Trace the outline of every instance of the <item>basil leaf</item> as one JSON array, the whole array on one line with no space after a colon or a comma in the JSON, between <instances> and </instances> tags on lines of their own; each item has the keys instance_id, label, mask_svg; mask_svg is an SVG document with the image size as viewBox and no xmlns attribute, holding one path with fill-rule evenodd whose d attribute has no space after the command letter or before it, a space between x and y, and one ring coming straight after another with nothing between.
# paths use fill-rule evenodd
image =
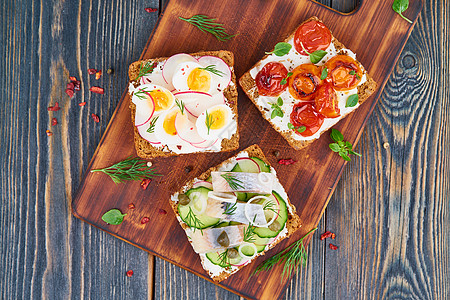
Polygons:
<instances>
[{"instance_id":1,"label":"basil leaf","mask_svg":"<svg viewBox=\"0 0 450 300\"><path fill-rule=\"evenodd\" d=\"M409 0L394 0L392 7L392 9L396 12L403 18L410 23L412 23L412 21L402 15L402 13L408 9L409 5Z\"/></svg>"},{"instance_id":2,"label":"basil leaf","mask_svg":"<svg viewBox=\"0 0 450 300\"><path fill-rule=\"evenodd\" d=\"M353 146L352 145L350 142L346 141L345 144L346 147L350 150L351 150Z\"/></svg>"},{"instance_id":3,"label":"basil leaf","mask_svg":"<svg viewBox=\"0 0 450 300\"><path fill-rule=\"evenodd\" d=\"M352 94L354 95L350 95L347 99L345 107L352 107L356 106L356 103L357 105L359 99L358 94Z\"/></svg>"},{"instance_id":4,"label":"basil leaf","mask_svg":"<svg viewBox=\"0 0 450 300\"><path fill-rule=\"evenodd\" d=\"M353 70L349 72L350 75L354 75L357 73Z\"/></svg>"},{"instance_id":5,"label":"basil leaf","mask_svg":"<svg viewBox=\"0 0 450 300\"><path fill-rule=\"evenodd\" d=\"M283 56L287 54L288 54L292 47L292 45L288 43L282 42L280 42L276 44L274 48L274 51L270 52L266 52L266 54L274 54L277 56Z\"/></svg>"},{"instance_id":6,"label":"basil leaf","mask_svg":"<svg viewBox=\"0 0 450 300\"><path fill-rule=\"evenodd\" d=\"M276 109L274 109L271 114L271 119L275 119L273 118L277 117L277 113Z\"/></svg>"},{"instance_id":7,"label":"basil leaf","mask_svg":"<svg viewBox=\"0 0 450 300\"><path fill-rule=\"evenodd\" d=\"M355 152L351 150L349 150L349 153L355 155L359 156L359 157L363 156L359 153Z\"/></svg>"},{"instance_id":8,"label":"basil leaf","mask_svg":"<svg viewBox=\"0 0 450 300\"><path fill-rule=\"evenodd\" d=\"M112 209L103 214L102 219L105 222L112 225L118 225L122 223L123 221L123 217L127 215L126 214L122 214L120 210L116 209Z\"/></svg>"},{"instance_id":9,"label":"basil leaf","mask_svg":"<svg viewBox=\"0 0 450 300\"><path fill-rule=\"evenodd\" d=\"M323 70L322 70L320 79L323 80L325 80L328 74L328 71L326 66Z\"/></svg>"},{"instance_id":10,"label":"basil leaf","mask_svg":"<svg viewBox=\"0 0 450 300\"><path fill-rule=\"evenodd\" d=\"M278 97L277 102L278 106L282 106L283 105L283 101L281 97Z\"/></svg>"},{"instance_id":11,"label":"basil leaf","mask_svg":"<svg viewBox=\"0 0 450 300\"><path fill-rule=\"evenodd\" d=\"M335 143L330 143L332 144L329 144L330 149L334 152L338 152L340 151L340 147L339 145Z\"/></svg>"},{"instance_id":12,"label":"basil leaf","mask_svg":"<svg viewBox=\"0 0 450 300\"><path fill-rule=\"evenodd\" d=\"M281 85L285 85L287 83L287 79L285 78L283 78L280 83Z\"/></svg>"},{"instance_id":13,"label":"basil leaf","mask_svg":"<svg viewBox=\"0 0 450 300\"><path fill-rule=\"evenodd\" d=\"M294 125L290 123L288 123L287 126L289 129L294 129Z\"/></svg>"},{"instance_id":14,"label":"basil leaf","mask_svg":"<svg viewBox=\"0 0 450 300\"><path fill-rule=\"evenodd\" d=\"M310 57L311 62L314 64L318 63L327 53L326 51L322 50L319 50L315 51L309 55Z\"/></svg>"},{"instance_id":15,"label":"basil leaf","mask_svg":"<svg viewBox=\"0 0 450 300\"><path fill-rule=\"evenodd\" d=\"M346 156L348 155L342 154L344 155L340 155L343 159L347 161L351 161L350 157Z\"/></svg>"},{"instance_id":16,"label":"basil leaf","mask_svg":"<svg viewBox=\"0 0 450 300\"><path fill-rule=\"evenodd\" d=\"M306 127L305 126L301 126L299 127L295 130L299 133L301 133L305 131L306 129Z\"/></svg>"},{"instance_id":17,"label":"basil leaf","mask_svg":"<svg viewBox=\"0 0 450 300\"><path fill-rule=\"evenodd\" d=\"M283 117L284 115L283 110L282 112L281 108L278 108L277 110L277 114L279 117Z\"/></svg>"},{"instance_id":18,"label":"basil leaf","mask_svg":"<svg viewBox=\"0 0 450 300\"><path fill-rule=\"evenodd\" d=\"M342 133L338 130L333 128L330 134L330 137L336 142L343 141L343 137Z\"/></svg>"}]
</instances>

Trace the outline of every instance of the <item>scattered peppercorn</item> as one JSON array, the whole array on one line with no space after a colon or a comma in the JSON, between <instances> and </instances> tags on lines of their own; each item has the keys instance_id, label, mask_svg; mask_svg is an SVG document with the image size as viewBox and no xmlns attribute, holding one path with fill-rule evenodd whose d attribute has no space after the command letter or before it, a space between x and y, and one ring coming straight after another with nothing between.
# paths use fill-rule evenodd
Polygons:
<instances>
[{"instance_id":1,"label":"scattered peppercorn","mask_svg":"<svg viewBox=\"0 0 450 300\"><path fill-rule=\"evenodd\" d=\"M274 152L273 150L273 154L275 157L279 157L280 155L280 151L276 150Z\"/></svg>"},{"instance_id":2,"label":"scattered peppercorn","mask_svg":"<svg viewBox=\"0 0 450 300\"><path fill-rule=\"evenodd\" d=\"M188 173L192 171L192 167L190 166L186 166L184 169L185 173Z\"/></svg>"},{"instance_id":3,"label":"scattered peppercorn","mask_svg":"<svg viewBox=\"0 0 450 300\"><path fill-rule=\"evenodd\" d=\"M147 217L143 217L141 220L141 224L145 224L149 222L149 218Z\"/></svg>"},{"instance_id":4,"label":"scattered peppercorn","mask_svg":"<svg viewBox=\"0 0 450 300\"><path fill-rule=\"evenodd\" d=\"M135 209L135 205L132 203L131 202L128 206L128 207L130 210Z\"/></svg>"},{"instance_id":5,"label":"scattered peppercorn","mask_svg":"<svg viewBox=\"0 0 450 300\"><path fill-rule=\"evenodd\" d=\"M160 208L159 210L159 214L167 214L167 211L163 209Z\"/></svg>"},{"instance_id":6,"label":"scattered peppercorn","mask_svg":"<svg viewBox=\"0 0 450 300\"><path fill-rule=\"evenodd\" d=\"M114 72L115 71L111 68L110 67L107 71L107 74L113 74Z\"/></svg>"},{"instance_id":7,"label":"scattered peppercorn","mask_svg":"<svg viewBox=\"0 0 450 300\"><path fill-rule=\"evenodd\" d=\"M50 130L46 130L47 137L48 136L52 136L53 134Z\"/></svg>"}]
</instances>

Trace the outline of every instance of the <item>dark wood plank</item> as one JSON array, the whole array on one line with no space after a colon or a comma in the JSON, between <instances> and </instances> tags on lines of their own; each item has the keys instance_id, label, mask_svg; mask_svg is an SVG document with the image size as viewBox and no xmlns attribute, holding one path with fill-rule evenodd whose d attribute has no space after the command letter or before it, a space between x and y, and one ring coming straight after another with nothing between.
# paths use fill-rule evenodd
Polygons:
<instances>
[{"instance_id":1,"label":"dark wood plank","mask_svg":"<svg viewBox=\"0 0 450 300\"><path fill-rule=\"evenodd\" d=\"M132 3L121 1L2 1L0 16L0 74L2 107L0 120L2 141L0 147L1 168L0 249L0 299L145 299L148 295L148 254L72 217L70 206L73 194L126 85L127 65L137 59L158 16L144 12L144 3ZM82 89L71 101L64 92L69 73L81 79ZM108 67L115 68L115 74L97 81L87 74L88 67L101 68L105 72ZM107 93L102 96L92 94L87 90L93 83L107 88ZM61 111L48 113L47 106L60 102ZM102 121L98 124L91 122L90 113L97 113ZM124 273L129 269L134 269L134 278L127 278ZM56 117L59 124L51 128L50 124L52 117ZM87 105L81 109L77 102L87 101ZM147 1L146 5L158 5L158 1ZM50 138L45 134L48 128L54 133Z\"/></svg>"},{"instance_id":2,"label":"dark wood plank","mask_svg":"<svg viewBox=\"0 0 450 300\"><path fill-rule=\"evenodd\" d=\"M235 65L238 76L251 66L252 62L257 60L278 41L280 36L286 36L297 26L298 21L315 14L326 20L328 25L339 39L359 54L359 58L378 82L382 88L409 32L409 25L395 16L390 5L363 1L361 8L355 13L345 17L308 1L302 2L245 2L243 23L236 24L235 16L215 2L208 2L209 6L197 3L178 1L170 2L148 46L144 51L143 57L167 56L179 52L194 52L200 49L214 49L223 48L235 51L236 61L247 62ZM186 180L195 176L231 155L224 153L154 159L153 163L165 177L155 181L151 191L141 191L136 182L117 186L110 181L104 181L101 174L89 174L82 180L79 193L73 203L74 213L85 220L119 237L192 271L201 276L208 277L199 263L199 259L187 242L183 246L177 242L184 239L184 233L173 218L158 215L158 208L170 209L167 202L169 194L179 189ZM296 152L289 148L284 140L267 125L251 103L241 95L238 109L247 113L240 118L241 149L257 141L268 154L275 148L282 148L282 155L295 158L299 163L288 168L276 166L279 175L297 207L303 226L295 236L299 238L318 223L343 167L343 161L328 150L328 141L325 137L316 142L315 146ZM132 131L128 106L129 97L125 96L120 103L88 169L103 167L134 153ZM179 13L188 11L193 14L207 11L223 22L239 25L235 29L241 34L224 46L212 37L207 37L187 23L180 23L178 19ZM236 277L231 277L220 284L247 297L272 297L283 291L283 284L279 284L281 269L277 268L270 275L264 274L252 278L248 284ZM367 117L373 107L375 97L360 108L358 112L345 120L338 126L350 141L356 140ZM130 198L140 209L133 210L119 227L105 226L100 217L107 210L115 206L125 211ZM273 12L281 17L289 11L291 17L282 28L271 22L274 18L262 20L266 25L264 30L247 30L260 10ZM420 8L420 2L411 2L409 12L413 19ZM90 199L107 195L94 211L90 206ZM169 34L181 30L185 33L184 38L172 39ZM195 166L192 174L186 175L182 170L185 165ZM257 49L245 42L249 40L263 41ZM138 221L144 216L150 217L150 223L142 226ZM244 3L231 1L226 5L237 8ZM366 24L356 28L350 33L347 28L352 24ZM241 270L240 275L246 277L251 271L251 267ZM377 22L377 28L368 26L371 19ZM200 160L206 162L201 168L195 163ZM275 157L268 156L270 162L276 165ZM310 182L305 186L295 182ZM177 250L170 245L179 244ZM311 172L319 167L320 172ZM147 202L150 197L153 203ZM246 46L248 51L242 51Z\"/></svg>"},{"instance_id":3,"label":"dark wood plank","mask_svg":"<svg viewBox=\"0 0 450 300\"><path fill-rule=\"evenodd\" d=\"M447 109L449 102L449 81L444 79L448 76L449 52L450 5L431 1L426 3L419 19L366 129L358 147L363 156L347 166L328 208L325 220L328 228L336 232L338 236L336 244L340 246L338 251L326 250L326 266L325 285L325 299L448 299L450 288L448 279L450 268L450 254L447 248L450 236L445 229L450 220L448 195L450 166L448 158L449 146L446 142L449 136L448 123L450 115Z\"/></svg>"}]
</instances>

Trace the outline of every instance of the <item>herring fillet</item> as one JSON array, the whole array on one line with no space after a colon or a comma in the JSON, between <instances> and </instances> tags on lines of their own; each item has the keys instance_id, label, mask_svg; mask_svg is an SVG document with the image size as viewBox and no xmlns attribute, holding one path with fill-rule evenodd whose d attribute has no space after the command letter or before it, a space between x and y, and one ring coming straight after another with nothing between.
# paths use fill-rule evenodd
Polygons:
<instances>
[{"instance_id":1,"label":"herring fillet","mask_svg":"<svg viewBox=\"0 0 450 300\"><path fill-rule=\"evenodd\" d=\"M207 207L205 211L205 214L211 217L219 218L225 221L232 221L247 224L254 220L254 223L259 224L263 224L267 222L265 216L262 204L244 203L236 202L232 203L223 201L215 200L217 199L208 198L207 203ZM224 214L225 210L233 205L236 205L234 209L228 214ZM250 220L245 216L245 211L247 205L247 210Z\"/></svg>"},{"instance_id":2,"label":"herring fillet","mask_svg":"<svg viewBox=\"0 0 450 300\"><path fill-rule=\"evenodd\" d=\"M188 236L191 238L191 242L195 252L198 253L205 253L217 250L220 250L237 246L244 242L244 237L245 225L235 225L231 226L217 228L213 228L203 229L202 231L198 230L193 231L189 229L187 229ZM223 233L221 232L226 232L228 236L229 242L229 247L224 247L217 242L217 238Z\"/></svg>"},{"instance_id":3,"label":"herring fillet","mask_svg":"<svg viewBox=\"0 0 450 300\"><path fill-rule=\"evenodd\" d=\"M246 192L264 194L271 194L273 185L275 179L273 174L264 172L260 173L231 172L230 172L211 172L212 182L214 192ZM231 176L233 181L237 184L232 188L229 183L222 175Z\"/></svg>"}]
</instances>

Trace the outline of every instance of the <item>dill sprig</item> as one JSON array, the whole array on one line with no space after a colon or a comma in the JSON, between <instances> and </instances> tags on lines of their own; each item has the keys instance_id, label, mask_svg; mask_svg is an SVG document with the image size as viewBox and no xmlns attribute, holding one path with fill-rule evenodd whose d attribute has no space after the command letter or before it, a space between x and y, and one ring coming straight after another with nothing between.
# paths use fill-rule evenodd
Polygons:
<instances>
[{"instance_id":1,"label":"dill sprig","mask_svg":"<svg viewBox=\"0 0 450 300\"><path fill-rule=\"evenodd\" d=\"M242 184L244 183L239 179L234 176L234 174L230 173L224 173L226 174L221 174L221 177L223 177L229 185L231 189L236 190L240 188L242 189L244 188Z\"/></svg>"},{"instance_id":2,"label":"dill sprig","mask_svg":"<svg viewBox=\"0 0 450 300\"><path fill-rule=\"evenodd\" d=\"M224 210L223 214L232 215L234 214L237 208L237 203L235 202L233 203L229 203L225 204L225 212Z\"/></svg>"},{"instance_id":3,"label":"dill sprig","mask_svg":"<svg viewBox=\"0 0 450 300\"><path fill-rule=\"evenodd\" d=\"M279 214L275 209L276 206L274 202L270 200L264 204L263 207L263 211L268 210L268 211L272 211L275 214L279 216Z\"/></svg>"},{"instance_id":4,"label":"dill sprig","mask_svg":"<svg viewBox=\"0 0 450 300\"><path fill-rule=\"evenodd\" d=\"M90 172L102 172L110 176L113 181L117 184L125 181L132 180L139 181L145 178L151 178L154 176L163 176L154 172L154 168L148 167L146 161L142 159L137 157L133 158L130 156L124 160L113 165L102 169L95 169Z\"/></svg>"},{"instance_id":5,"label":"dill sprig","mask_svg":"<svg viewBox=\"0 0 450 300\"><path fill-rule=\"evenodd\" d=\"M201 68L197 68L199 69L207 71L212 73L218 76L222 77L226 74L225 73L221 71L216 68L216 65L208 65L207 67Z\"/></svg>"},{"instance_id":6,"label":"dill sprig","mask_svg":"<svg viewBox=\"0 0 450 300\"><path fill-rule=\"evenodd\" d=\"M255 242L254 234L255 236L255 231L256 227L250 224L249 225L246 229L244 233L244 238L242 239L246 242L253 243ZM254 223L256 219L256 215L255 215L253 220L253 224Z\"/></svg>"},{"instance_id":7,"label":"dill sprig","mask_svg":"<svg viewBox=\"0 0 450 300\"><path fill-rule=\"evenodd\" d=\"M151 120L150 123L149 128L147 130L148 133L153 133L154 131L156 122L159 117L160 116L157 116Z\"/></svg>"},{"instance_id":8,"label":"dill sprig","mask_svg":"<svg viewBox=\"0 0 450 300\"><path fill-rule=\"evenodd\" d=\"M145 100L147 99L147 95L153 91L149 90L146 90L145 88L143 89L139 89L139 91L135 92L134 91L134 95L135 95L141 100Z\"/></svg>"},{"instance_id":9,"label":"dill sprig","mask_svg":"<svg viewBox=\"0 0 450 300\"><path fill-rule=\"evenodd\" d=\"M178 107L180 110L182 114L183 115L184 115L185 103L181 100L177 100L179 99L175 98L175 102Z\"/></svg>"},{"instance_id":10,"label":"dill sprig","mask_svg":"<svg viewBox=\"0 0 450 300\"><path fill-rule=\"evenodd\" d=\"M200 230L202 235L203 235L203 232L201 228L198 227L203 227L204 224L199 220L192 210L191 206L190 208L189 206L189 211L187 215L186 216L186 222L191 229L195 232L196 228Z\"/></svg>"},{"instance_id":11,"label":"dill sprig","mask_svg":"<svg viewBox=\"0 0 450 300\"><path fill-rule=\"evenodd\" d=\"M228 256L228 249L225 250L225 251L219 254L219 262L220 266L221 266L228 269L229 268L231 267L231 263L230 260Z\"/></svg>"},{"instance_id":12,"label":"dill sprig","mask_svg":"<svg viewBox=\"0 0 450 300\"><path fill-rule=\"evenodd\" d=\"M206 109L206 113L205 124L208 130L208 135L209 135L211 127L215 121L213 118L213 116L209 115L208 111Z\"/></svg>"},{"instance_id":13,"label":"dill sprig","mask_svg":"<svg viewBox=\"0 0 450 300\"><path fill-rule=\"evenodd\" d=\"M143 76L153 72L154 68L158 65L157 64L156 62L149 61L145 63L145 65L144 66L142 62L140 65L139 74L135 80L137 80Z\"/></svg>"},{"instance_id":14,"label":"dill sprig","mask_svg":"<svg viewBox=\"0 0 450 300\"><path fill-rule=\"evenodd\" d=\"M237 35L229 35L223 27L223 24L214 22L217 19L211 18L205 15L195 15L190 18L186 18L180 17L178 18L189 23L195 26L202 31L209 33L213 35L220 41L226 41L232 38Z\"/></svg>"},{"instance_id":15,"label":"dill sprig","mask_svg":"<svg viewBox=\"0 0 450 300\"><path fill-rule=\"evenodd\" d=\"M281 281L286 277L289 278L296 273L301 265L306 266L307 258L307 253L305 248L303 244L303 239L316 230L318 228L313 228L304 236L283 250L279 253L273 256L266 260L256 268L256 270L250 275L252 276L261 272L262 271L266 271L272 269L277 263L284 264Z\"/></svg>"}]
</instances>

